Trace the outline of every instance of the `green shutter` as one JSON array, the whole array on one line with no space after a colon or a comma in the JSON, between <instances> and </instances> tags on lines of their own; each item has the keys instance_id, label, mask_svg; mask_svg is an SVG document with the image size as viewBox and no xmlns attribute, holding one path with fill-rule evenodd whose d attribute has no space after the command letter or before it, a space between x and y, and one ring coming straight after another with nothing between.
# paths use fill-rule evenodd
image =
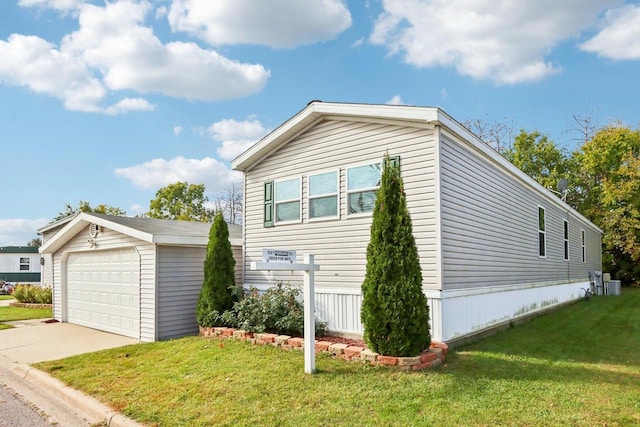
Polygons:
<instances>
[{"instance_id":1,"label":"green shutter","mask_svg":"<svg viewBox=\"0 0 640 427\"><path fill-rule=\"evenodd\" d=\"M390 159L390 165L393 167L397 167L399 170L400 168L400 156L391 156Z\"/></svg>"},{"instance_id":2,"label":"green shutter","mask_svg":"<svg viewBox=\"0 0 640 427\"><path fill-rule=\"evenodd\" d=\"M273 181L268 181L264 183L264 227L274 227L273 214L273 207L274 185Z\"/></svg>"}]
</instances>

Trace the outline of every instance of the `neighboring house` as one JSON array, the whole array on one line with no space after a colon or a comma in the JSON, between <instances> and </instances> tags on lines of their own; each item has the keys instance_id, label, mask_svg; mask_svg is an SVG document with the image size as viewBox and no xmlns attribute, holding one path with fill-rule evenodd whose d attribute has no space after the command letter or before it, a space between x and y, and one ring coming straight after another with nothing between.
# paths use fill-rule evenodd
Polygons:
<instances>
[{"instance_id":1,"label":"neighboring house","mask_svg":"<svg viewBox=\"0 0 640 427\"><path fill-rule=\"evenodd\" d=\"M0 280L11 283L30 284L39 285L41 280L41 272L40 257L37 247L25 246L7 246L5 247L0 247Z\"/></svg>"},{"instance_id":2,"label":"neighboring house","mask_svg":"<svg viewBox=\"0 0 640 427\"><path fill-rule=\"evenodd\" d=\"M78 214L73 214L63 218L52 222L37 230L37 234L42 235L42 244L46 243L68 223L75 218ZM53 282L52 254L42 254L42 259L41 261L43 266L42 271L41 283L45 286L52 286Z\"/></svg>"},{"instance_id":3,"label":"neighboring house","mask_svg":"<svg viewBox=\"0 0 640 427\"><path fill-rule=\"evenodd\" d=\"M312 253L321 269L315 273L315 292L317 315L329 323L329 330L347 335L360 335L364 331L360 320L361 296L375 195L380 182L382 157L387 153L400 165L422 269L424 291L429 301L432 339L450 342L508 324L515 319L574 300L589 286L589 273L601 270L601 230L513 165L439 108L313 102L234 160L233 168L244 172L245 199L243 285L263 288L279 280L301 283L301 275L275 271L251 271L250 263L261 259L263 248L294 249L300 259L304 253Z\"/></svg>"},{"instance_id":4,"label":"neighboring house","mask_svg":"<svg viewBox=\"0 0 640 427\"><path fill-rule=\"evenodd\" d=\"M93 213L80 213L41 246L40 251L45 259L44 270L51 269L46 275L52 277L53 295L53 317L59 320L136 338L142 341L154 341L194 334L198 331L195 314L196 302L203 283L203 266L211 223L112 216ZM241 278L241 226L229 225L230 241L237 263L237 279Z\"/></svg>"}]
</instances>

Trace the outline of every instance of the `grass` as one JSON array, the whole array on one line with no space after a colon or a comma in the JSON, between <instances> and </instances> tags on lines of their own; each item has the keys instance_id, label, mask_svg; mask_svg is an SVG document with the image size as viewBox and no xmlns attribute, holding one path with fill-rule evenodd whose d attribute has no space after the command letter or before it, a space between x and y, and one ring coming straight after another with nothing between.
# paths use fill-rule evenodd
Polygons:
<instances>
[{"instance_id":1,"label":"grass","mask_svg":"<svg viewBox=\"0 0 640 427\"><path fill-rule=\"evenodd\" d=\"M31 319L52 318L52 310L49 308L45 309L41 308L28 308L5 306L0 306L0 330L12 328L13 326L3 323L5 322Z\"/></svg>"},{"instance_id":2,"label":"grass","mask_svg":"<svg viewBox=\"0 0 640 427\"><path fill-rule=\"evenodd\" d=\"M216 341L197 337L125 347L36 365L72 386L92 395L138 421L156 426L261 425L369 425L392 426L419 425L526 425L619 426L640 425L640 289L624 289L621 297L600 297L580 302L450 353L446 367L415 373L397 372L356 362L347 362L322 355L317 358L318 375L304 375L303 353L233 341Z\"/></svg>"},{"instance_id":3,"label":"grass","mask_svg":"<svg viewBox=\"0 0 640 427\"><path fill-rule=\"evenodd\" d=\"M9 295L0 295L0 300L11 300L16 299L13 296Z\"/></svg>"}]
</instances>

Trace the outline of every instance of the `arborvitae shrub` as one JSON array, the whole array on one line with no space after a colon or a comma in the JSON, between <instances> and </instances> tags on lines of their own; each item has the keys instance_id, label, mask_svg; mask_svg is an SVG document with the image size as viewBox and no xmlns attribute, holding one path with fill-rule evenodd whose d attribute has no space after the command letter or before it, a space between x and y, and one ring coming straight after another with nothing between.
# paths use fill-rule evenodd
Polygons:
<instances>
[{"instance_id":1,"label":"arborvitae shrub","mask_svg":"<svg viewBox=\"0 0 640 427\"><path fill-rule=\"evenodd\" d=\"M387 154L383 161L383 168L380 188L377 192L372 221L370 242L367 248L367 262L365 279L362 285L363 299L361 317L364 327L364 339L370 349L380 354L402 357L416 356L429 347L431 339L427 301L422 289L422 276L416 244L412 232L412 223L407 207L403 183L400 173L399 165L392 165Z\"/></svg>"},{"instance_id":2,"label":"arborvitae shrub","mask_svg":"<svg viewBox=\"0 0 640 427\"><path fill-rule=\"evenodd\" d=\"M200 326L225 326L222 316L224 312L233 309L233 303L237 300L235 286L235 262L229 239L228 227L221 212L216 214L210 230L206 257L204 263L204 282L197 302L196 313L197 321Z\"/></svg>"}]
</instances>

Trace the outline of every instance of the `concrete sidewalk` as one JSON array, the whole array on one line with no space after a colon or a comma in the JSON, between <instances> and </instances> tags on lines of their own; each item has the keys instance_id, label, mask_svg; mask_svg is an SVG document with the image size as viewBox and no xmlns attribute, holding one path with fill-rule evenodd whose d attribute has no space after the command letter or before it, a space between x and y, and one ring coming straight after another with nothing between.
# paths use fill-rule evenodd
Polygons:
<instances>
[{"instance_id":1,"label":"concrete sidewalk","mask_svg":"<svg viewBox=\"0 0 640 427\"><path fill-rule=\"evenodd\" d=\"M93 398L67 386L51 376L28 365L30 363L60 359L75 355L133 344L138 344L138 340L67 323L46 323L42 320L27 320L29 321L8 322L15 328L0 331L0 381L15 391L50 416L51 421L61 426L89 426L101 423L108 426L139 426L141 425L127 418Z\"/></svg>"}]
</instances>

